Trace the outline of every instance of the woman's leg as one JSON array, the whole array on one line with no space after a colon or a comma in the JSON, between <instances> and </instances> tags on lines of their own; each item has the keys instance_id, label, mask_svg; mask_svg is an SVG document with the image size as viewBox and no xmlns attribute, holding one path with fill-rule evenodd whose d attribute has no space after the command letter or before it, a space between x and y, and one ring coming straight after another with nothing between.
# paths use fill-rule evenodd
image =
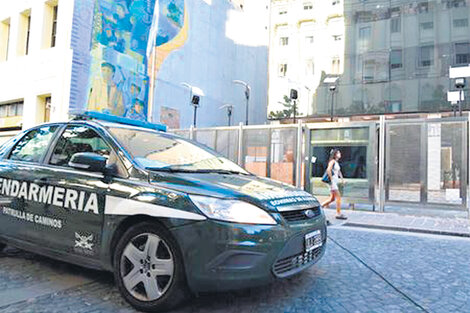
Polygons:
<instances>
[{"instance_id":1,"label":"woman's leg","mask_svg":"<svg viewBox=\"0 0 470 313\"><path fill-rule=\"evenodd\" d=\"M341 195L339 191L335 191L336 205L336 213L338 216L341 215Z\"/></svg>"},{"instance_id":2,"label":"woman's leg","mask_svg":"<svg viewBox=\"0 0 470 313\"><path fill-rule=\"evenodd\" d=\"M330 197L326 201L321 204L321 207L325 207L330 205L335 199L335 194L332 190L330 193Z\"/></svg>"}]
</instances>

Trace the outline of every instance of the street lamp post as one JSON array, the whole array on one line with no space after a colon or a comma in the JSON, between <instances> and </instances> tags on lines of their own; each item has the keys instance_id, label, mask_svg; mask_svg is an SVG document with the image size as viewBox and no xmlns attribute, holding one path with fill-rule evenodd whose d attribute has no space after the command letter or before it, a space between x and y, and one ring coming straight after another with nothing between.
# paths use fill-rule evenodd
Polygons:
<instances>
[{"instance_id":1,"label":"street lamp post","mask_svg":"<svg viewBox=\"0 0 470 313\"><path fill-rule=\"evenodd\" d=\"M220 109L222 109L226 108L227 110L228 125L230 128L231 124L232 117L233 111L233 107L235 107L231 104L226 104L220 107Z\"/></svg>"},{"instance_id":2,"label":"street lamp post","mask_svg":"<svg viewBox=\"0 0 470 313\"><path fill-rule=\"evenodd\" d=\"M200 106L200 96L204 96L204 92L199 88L191 85L187 83L181 83L181 85L189 89L190 91L190 105L194 107L193 125L196 129L197 115L197 110Z\"/></svg>"},{"instance_id":3,"label":"street lamp post","mask_svg":"<svg viewBox=\"0 0 470 313\"><path fill-rule=\"evenodd\" d=\"M196 128L197 114L197 108L199 107L200 97L196 95L193 95L191 102L191 103L194 108L194 115L193 124L194 128Z\"/></svg>"},{"instance_id":4,"label":"street lamp post","mask_svg":"<svg viewBox=\"0 0 470 313\"><path fill-rule=\"evenodd\" d=\"M331 93L331 102L330 115L330 119L332 123L334 120L334 94L336 90L336 85L331 85L329 88L329 89Z\"/></svg>"},{"instance_id":5,"label":"street lamp post","mask_svg":"<svg viewBox=\"0 0 470 313\"><path fill-rule=\"evenodd\" d=\"M296 123L297 105L296 100L297 102L298 97L298 93L296 89L291 89L290 94L290 98L292 102L293 100L293 121L294 125Z\"/></svg>"},{"instance_id":6,"label":"street lamp post","mask_svg":"<svg viewBox=\"0 0 470 313\"><path fill-rule=\"evenodd\" d=\"M457 78L455 81L455 86L459 91L459 99L458 103L459 115L462 116L462 110L463 92L464 87L465 89L466 83L466 79L464 78ZM455 117L455 114L454 115Z\"/></svg>"},{"instance_id":7,"label":"street lamp post","mask_svg":"<svg viewBox=\"0 0 470 313\"><path fill-rule=\"evenodd\" d=\"M331 93L331 100L330 117L332 123L334 120L334 94L337 88L337 82L339 78L340 77L336 77L332 76L334 77L329 77L325 78L324 83L328 84L329 86L329 90Z\"/></svg>"},{"instance_id":8,"label":"street lamp post","mask_svg":"<svg viewBox=\"0 0 470 313\"><path fill-rule=\"evenodd\" d=\"M245 125L248 125L249 123L249 102L251 90L251 88L249 84L243 81L239 80L234 80L233 83L236 84L242 85L245 89L246 107L246 118Z\"/></svg>"}]
</instances>

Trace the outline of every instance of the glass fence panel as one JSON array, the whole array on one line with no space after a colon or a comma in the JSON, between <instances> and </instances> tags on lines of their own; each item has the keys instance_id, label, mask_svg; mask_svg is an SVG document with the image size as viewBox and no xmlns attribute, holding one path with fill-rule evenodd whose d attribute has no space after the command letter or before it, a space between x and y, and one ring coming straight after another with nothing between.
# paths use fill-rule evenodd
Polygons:
<instances>
[{"instance_id":1,"label":"glass fence panel","mask_svg":"<svg viewBox=\"0 0 470 313\"><path fill-rule=\"evenodd\" d=\"M216 130L195 130L194 135L194 139L198 142L203 144L210 148L215 149L216 143Z\"/></svg>"},{"instance_id":2,"label":"glass fence panel","mask_svg":"<svg viewBox=\"0 0 470 313\"><path fill-rule=\"evenodd\" d=\"M182 137L188 139L190 138L190 131L188 130L173 130L169 131L169 132Z\"/></svg>"},{"instance_id":3,"label":"glass fence panel","mask_svg":"<svg viewBox=\"0 0 470 313\"><path fill-rule=\"evenodd\" d=\"M245 129L243 139L244 155L244 166L246 170L256 175L267 177L267 171L267 164L269 152L269 139L270 129Z\"/></svg>"},{"instance_id":4,"label":"glass fence panel","mask_svg":"<svg viewBox=\"0 0 470 313\"><path fill-rule=\"evenodd\" d=\"M387 153L386 162L386 198L391 201L410 202L421 202L421 173L422 161L421 163L422 146L421 129L424 124L394 124L387 126L387 132L386 149Z\"/></svg>"},{"instance_id":5,"label":"glass fence panel","mask_svg":"<svg viewBox=\"0 0 470 313\"><path fill-rule=\"evenodd\" d=\"M217 130L216 145L216 151L220 153L224 156L236 163L238 162L239 129L235 129L233 130Z\"/></svg>"},{"instance_id":6,"label":"glass fence panel","mask_svg":"<svg viewBox=\"0 0 470 313\"><path fill-rule=\"evenodd\" d=\"M428 126L428 132L427 136L428 144L427 180L428 186L428 202L433 203L462 204L464 195L462 190L464 177L462 174L467 170L465 165L463 152L464 123L430 123Z\"/></svg>"},{"instance_id":7,"label":"glass fence panel","mask_svg":"<svg viewBox=\"0 0 470 313\"><path fill-rule=\"evenodd\" d=\"M271 135L271 155L270 176L272 179L293 185L295 184L296 150L297 152L297 129L273 129Z\"/></svg>"},{"instance_id":8,"label":"glass fence panel","mask_svg":"<svg viewBox=\"0 0 470 313\"><path fill-rule=\"evenodd\" d=\"M345 179L345 184L340 186L340 191L344 197L355 199L368 200L371 181L373 182L375 178L368 174L376 172L368 167L375 166L372 158L371 149L373 149L374 140L369 140L370 127L357 127L353 128L325 129L312 130L311 137L311 178L310 182L312 191L315 195L325 196L330 194L330 186L322 182L321 179L327 169L330 153L334 149L340 149L342 156L340 160L341 171Z\"/></svg>"}]
</instances>

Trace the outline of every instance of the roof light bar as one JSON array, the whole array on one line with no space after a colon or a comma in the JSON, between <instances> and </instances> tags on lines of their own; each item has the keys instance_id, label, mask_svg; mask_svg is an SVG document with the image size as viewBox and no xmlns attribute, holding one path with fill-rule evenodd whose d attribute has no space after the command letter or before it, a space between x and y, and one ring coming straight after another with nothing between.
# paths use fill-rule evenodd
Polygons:
<instances>
[{"instance_id":1,"label":"roof light bar","mask_svg":"<svg viewBox=\"0 0 470 313\"><path fill-rule=\"evenodd\" d=\"M166 132L168 127L162 124L157 124L144 121L136 120L131 119L97 112L93 111L87 111L76 115L75 119L92 119L121 124L140 127Z\"/></svg>"}]
</instances>

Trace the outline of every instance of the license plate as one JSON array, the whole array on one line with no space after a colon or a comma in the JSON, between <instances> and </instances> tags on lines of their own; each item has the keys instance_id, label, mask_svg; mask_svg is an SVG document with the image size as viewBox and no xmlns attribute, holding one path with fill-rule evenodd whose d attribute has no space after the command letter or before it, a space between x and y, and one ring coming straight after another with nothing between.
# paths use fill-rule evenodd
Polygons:
<instances>
[{"instance_id":1,"label":"license plate","mask_svg":"<svg viewBox=\"0 0 470 313\"><path fill-rule=\"evenodd\" d=\"M319 230L312 232L305 235L305 248L306 252L309 252L317 248L322 246L323 242L322 241L321 231Z\"/></svg>"}]
</instances>

